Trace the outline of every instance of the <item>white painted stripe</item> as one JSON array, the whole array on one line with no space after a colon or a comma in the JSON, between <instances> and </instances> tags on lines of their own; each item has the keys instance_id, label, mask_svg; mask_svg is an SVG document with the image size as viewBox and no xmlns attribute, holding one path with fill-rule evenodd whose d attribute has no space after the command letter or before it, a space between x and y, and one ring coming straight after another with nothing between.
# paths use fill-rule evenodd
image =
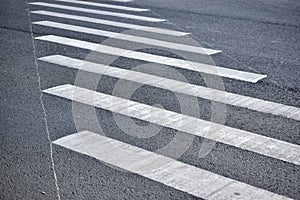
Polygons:
<instances>
[{"instance_id":1,"label":"white painted stripe","mask_svg":"<svg viewBox=\"0 0 300 200\"><path fill-rule=\"evenodd\" d=\"M82 8L78 7L68 6L63 5L55 4L40 2L33 2L28 4L47 7L56 8L62 9L75 11L89 13L95 14L112 16L116 17L125 18L131 19L144 21L151 22L161 22L166 21L165 19L161 19L149 17L134 15L124 13L120 13L114 12L104 11L92 9Z\"/></svg>"},{"instance_id":2,"label":"white painted stripe","mask_svg":"<svg viewBox=\"0 0 300 200\"><path fill-rule=\"evenodd\" d=\"M178 59L162 56L145 53L113 47L89 42L51 35L36 37L36 39L46 41L52 42L79 48L86 49L98 52L127 58L139 60L177 67L179 68L191 70L203 73L235 79L248 82L255 83L259 80L265 78L266 75L252 73L236 70L216 66L205 64L199 63Z\"/></svg>"},{"instance_id":3,"label":"white painted stripe","mask_svg":"<svg viewBox=\"0 0 300 200\"><path fill-rule=\"evenodd\" d=\"M103 36L107 37L112 38L134 42L140 43L167 48L172 49L202 54L210 55L215 54L221 52L220 50L216 50L204 48L200 47L181 44L159 40L142 37L136 36L120 33L101 30L89 28L78 26L60 23L49 21L41 21L37 22L33 22L33 25L34 24L51 27L78 32L90 34Z\"/></svg>"},{"instance_id":4,"label":"white painted stripe","mask_svg":"<svg viewBox=\"0 0 300 200\"><path fill-rule=\"evenodd\" d=\"M300 108L294 107L250 97L231 93L200 86L187 83L165 78L134 71L113 67L90 62L86 61L63 56L58 55L54 55L41 58L39 60L75 69L108 76L135 82L169 90L175 92L193 96L218 102L231 105L245 108L260 112L281 116L292 119L300 121Z\"/></svg>"},{"instance_id":5,"label":"white painted stripe","mask_svg":"<svg viewBox=\"0 0 300 200\"><path fill-rule=\"evenodd\" d=\"M203 120L185 115L170 111L121 98L101 93L67 84L51 88L44 90L45 93L51 94L77 102L85 104L110 111L127 116L135 118L155 124L170 128L219 142L263 155L298 165L300 164L300 146L283 141L242 130ZM129 110L139 110L143 111L142 113L136 112L129 112ZM179 119L175 123L173 119Z\"/></svg>"},{"instance_id":6,"label":"white painted stripe","mask_svg":"<svg viewBox=\"0 0 300 200\"><path fill-rule=\"evenodd\" d=\"M78 133L66 136L55 141L53 143L63 147L88 156L95 158L100 161L122 169L150 179L181 191L186 192L200 198L211 200L229 199L232 200L251 200L255 199L274 200L288 200L289 198L243 183L187 164L134 146L88 131L83 131Z\"/></svg>"},{"instance_id":7,"label":"white painted stripe","mask_svg":"<svg viewBox=\"0 0 300 200\"><path fill-rule=\"evenodd\" d=\"M123 10L129 11L140 12L149 11L150 9L137 8L131 7L121 6L108 4L92 2L85 1L73 0L55 0L55 1L71 3L83 5L87 5L99 7L108 8Z\"/></svg>"},{"instance_id":8,"label":"white painted stripe","mask_svg":"<svg viewBox=\"0 0 300 200\"><path fill-rule=\"evenodd\" d=\"M66 14L62 13L53 12L40 10L41 11L31 11L31 13L36 14L49 16L74 20L82 21L92 23L101 24L118 27L129 29L133 29L136 30L149 32L167 35L176 36L184 36L190 34L190 33L183 32L165 29L155 27L138 25L134 24L125 23L113 21L100 19L82 16Z\"/></svg>"}]
</instances>

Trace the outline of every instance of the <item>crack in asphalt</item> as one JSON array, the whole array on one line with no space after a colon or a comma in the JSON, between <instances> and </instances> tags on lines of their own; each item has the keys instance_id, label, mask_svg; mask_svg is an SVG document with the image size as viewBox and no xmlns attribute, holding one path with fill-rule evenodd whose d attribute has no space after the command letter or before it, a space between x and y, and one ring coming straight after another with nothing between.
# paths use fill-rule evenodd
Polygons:
<instances>
[{"instance_id":1,"label":"crack in asphalt","mask_svg":"<svg viewBox=\"0 0 300 200\"><path fill-rule=\"evenodd\" d=\"M44 117L43 117L47 134L47 138L49 142L50 152L51 166L52 164L53 173L56 189L57 199L59 200L61 199L60 194L60 190L58 184L57 174L56 173L54 160L53 155L53 147L51 139L48 125L47 116L44 104L42 97L43 93L42 94L41 83L40 73L39 71L37 59L36 55L36 51L34 39L34 34L33 34L31 21L28 3L28 0L26 0L26 5L27 9L30 31L29 33L31 34L33 49L33 55L35 64L36 72L38 80L38 84L40 93L39 97L41 105L43 112Z\"/></svg>"}]
</instances>

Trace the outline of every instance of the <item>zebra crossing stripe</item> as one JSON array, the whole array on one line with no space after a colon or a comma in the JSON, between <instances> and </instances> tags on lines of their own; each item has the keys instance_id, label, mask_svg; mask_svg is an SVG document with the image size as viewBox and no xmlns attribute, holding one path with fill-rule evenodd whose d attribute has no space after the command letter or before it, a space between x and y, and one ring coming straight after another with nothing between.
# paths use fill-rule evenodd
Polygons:
<instances>
[{"instance_id":1,"label":"zebra crossing stripe","mask_svg":"<svg viewBox=\"0 0 300 200\"><path fill-rule=\"evenodd\" d=\"M242 199L245 200L261 199L268 200L289 200L290 198L279 195L250 185L210 172L158 154L107 137L88 131L83 131L58 139L52 143L71 150L94 158L100 161L122 169L150 179L181 191L186 192L200 198L211 200L229 199L234 200Z\"/></svg>"},{"instance_id":2,"label":"zebra crossing stripe","mask_svg":"<svg viewBox=\"0 0 300 200\"><path fill-rule=\"evenodd\" d=\"M113 47L105 45L88 42L69 38L59 36L49 35L37 37L35 39L56 43L74 47L85 49L102 53L107 54L139 60L177 67L180 68L208 74L239 80L254 83L266 77L266 75L264 75L237 70L226 68L200 63L193 62L180 59L178 59L162 56L145 53Z\"/></svg>"},{"instance_id":3,"label":"zebra crossing stripe","mask_svg":"<svg viewBox=\"0 0 300 200\"><path fill-rule=\"evenodd\" d=\"M123 10L129 11L140 12L150 11L150 9L136 8L132 7L122 6L108 4L92 2L85 1L73 0L55 0L55 1L71 3L83 5L87 5L99 7L108 8Z\"/></svg>"},{"instance_id":4,"label":"zebra crossing stripe","mask_svg":"<svg viewBox=\"0 0 300 200\"><path fill-rule=\"evenodd\" d=\"M121 98L109 95L72 85L66 84L47 89L42 92L50 94L77 102L103 109L123 115L135 118L155 124L191 134L192 135L198 136L242 149L250 151L297 165L300 165L300 146L283 141L242 130L203 120L185 115L148 105ZM133 110L137 111L139 110L143 112L130 112Z\"/></svg>"},{"instance_id":5,"label":"zebra crossing stripe","mask_svg":"<svg viewBox=\"0 0 300 200\"><path fill-rule=\"evenodd\" d=\"M39 6L43 6L46 7L62 9L75 11L88 13L95 14L112 16L116 17L125 18L131 19L144 21L151 22L161 22L166 21L165 19L161 19L149 17L135 15L123 13L114 12L104 11L92 9L83 8L70 6L56 4L40 2L33 2L28 4Z\"/></svg>"},{"instance_id":6,"label":"zebra crossing stripe","mask_svg":"<svg viewBox=\"0 0 300 200\"><path fill-rule=\"evenodd\" d=\"M191 34L189 33L172 30L164 29L156 27L146 26L133 24L125 23L114 21L101 19L88 17L83 16L73 15L55 12L40 10L36 11L30 11L30 13L55 17L80 21L99 24L107 25L111 26L137 30L142 31L154 33L167 35L174 36L183 36Z\"/></svg>"},{"instance_id":7,"label":"zebra crossing stripe","mask_svg":"<svg viewBox=\"0 0 300 200\"><path fill-rule=\"evenodd\" d=\"M294 107L250 97L204 87L187 83L165 78L129 70L108 66L72 58L59 55L53 55L40 58L38 59L46 62L55 64L75 69L108 76L153 86L158 88L167 89L174 92L180 93L214 101L235 106L241 107L259 112L271 114L288 118L300 121L300 108Z\"/></svg>"},{"instance_id":8,"label":"zebra crossing stripe","mask_svg":"<svg viewBox=\"0 0 300 200\"><path fill-rule=\"evenodd\" d=\"M72 25L55 22L49 21L39 21L37 22L33 22L32 24L40 25L50 27L66 30L83 33L91 34L96 35L123 40L140 43L172 49L202 54L210 55L215 54L221 52L220 50L216 50L210 49L194 46L176 43L159 40L148 38L131 35L120 33L101 30Z\"/></svg>"}]
</instances>

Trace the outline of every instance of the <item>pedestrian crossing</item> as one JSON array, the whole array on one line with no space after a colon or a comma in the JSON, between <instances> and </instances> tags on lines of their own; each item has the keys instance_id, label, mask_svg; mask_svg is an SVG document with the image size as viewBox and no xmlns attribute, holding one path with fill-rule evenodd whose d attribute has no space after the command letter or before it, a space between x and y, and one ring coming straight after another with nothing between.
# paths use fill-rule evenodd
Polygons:
<instances>
[{"instance_id":1,"label":"pedestrian crossing","mask_svg":"<svg viewBox=\"0 0 300 200\"><path fill-rule=\"evenodd\" d=\"M300 165L300 146L255 134L250 132L237 129L192 117L185 115L135 102L117 97L71 85L61 85L59 86L44 90L45 93L50 94L76 102L89 105L98 108L103 109L123 115L135 118L155 124L181 131L195 136L199 136L205 138L247 150L295 164ZM133 112L129 112L129 110L140 110L142 113Z\"/></svg>"},{"instance_id":2,"label":"pedestrian crossing","mask_svg":"<svg viewBox=\"0 0 300 200\"><path fill-rule=\"evenodd\" d=\"M250 97L213 89L174 80L129 70L99 64L81 60L59 55L53 55L39 58L39 60L75 69L89 72L94 73L101 75L105 75L117 78L135 82L155 87L169 90L175 92L193 96L231 105L245 108L260 112L267 113L284 117L300 121L300 108L294 107Z\"/></svg>"},{"instance_id":3,"label":"pedestrian crossing","mask_svg":"<svg viewBox=\"0 0 300 200\"><path fill-rule=\"evenodd\" d=\"M194 71L223 77L254 83L266 77L266 75L259 74L237 70L200 63L178 59L162 56L134 51L95 43L78 40L70 38L52 35L44 35L46 36L35 37L35 39L40 40L51 42L78 48L90 50L96 52L127 58L149 62L155 63L177 67L182 69L186 69Z\"/></svg>"},{"instance_id":4,"label":"pedestrian crossing","mask_svg":"<svg viewBox=\"0 0 300 200\"><path fill-rule=\"evenodd\" d=\"M114 32L95 29L72 25L60 23L49 21L41 21L37 22L34 22L33 24L61 29L77 32L85 33L95 35L102 36L110 38L114 38L128 41L141 43L165 48L196 53L208 55L211 55L222 52L220 50L216 50L210 49L194 46L176 43L159 40L148 38L131 35Z\"/></svg>"},{"instance_id":5,"label":"pedestrian crossing","mask_svg":"<svg viewBox=\"0 0 300 200\"><path fill-rule=\"evenodd\" d=\"M142 31L160 34L175 36L182 36L189 35L190 33L165 29L160 28L151 26L138 25L136 24L124 23L110 20L106 20L102 19L89 17L74 15L67 14L42 10L39 10L35 11L31 11L30 13L41 15L50 16L59 18L75 20L92 23L107 25L111 26L137 30Z\"/></svg>"},{"instance_id":6,"label":"pedestrian crossing","mask_svg":"<svg viewBox=\"0 0 300 200\"><path fill-rule=\"evenodd\" d=\"M40 6L52 8L68 10L73 11L83 12L93 14L103 15L117 17L122 18L126 18L131 19L144 21L151 22L163 22L167 20L163 19L148 17L130 14L114 12L104 11L99 10L82 8L78 7L61 5L57 4L48 3L40 2L39 2L30 3L30 4Z\"/></svg>"},{"instance_id":7,"label":"pedestrian crossing","mask_svg":"<svg viewBox=\"0 0 300 200\"><path fill-rule=\"evenodd\" d=\"M233 179L179 161L93 132L86 130L56 139L53 143L76 152L95 158L100 161L125 170L203 199L276 199L291 199L291 198ZM123 116L140 120L198 137L211 140L216 142L293 165L300 166L300 146L292 143L258 134L253 132L235 128L157 107L73 85L69 84L64 84L45 89L42 93L63 99L119 114ZM197 54L210 55L221 53L221 50L216 50L153 38L109 31L102 29L101 25L130 29L175 37L183 37L189 34L185 32L145 25L141 25L101 19L101 16L123 18L151 23L165 22L165 19L143 16L138 13L150 11L150 9L122 5L114 5L113 2L128 2L132 0L112 0L108 2L104 2L73 0L55 0L54 3L34 2L29 3L33 9L30 13L44 17L55 17L62 20L67 19L100 25L100 28L91 28L78 25L47 20L34 21L32 24L44 27L49 27L81 34L101 36L122 41L145 44L150 46ZM140 84L167 90L173 92L246 109L295 121L300 121L300 108L242 95L219 90L146 73L111 66L62 55L45 55L37 60L84 72L107 76ZM267 75L223 67L147 53L86 41L82 39L75 39L68 36L61 36L49 34L35 37L38 41L49 42L75 48L88 50L99 53L173 67L193 72L199 72L214 77L220 77L250 84L254 84L267 77ZM79 15L41 10L34 10L35 6L59 9L66 11L76 11ZM96 18L84 16L84 13L100 15ZM107 8L115 11L105 11L101 8ZM76 6L70 6L59 3L67 3ZM141 112L131 112L131 110L138 110ZM126 11L135 13L129 15ZM80 7L82 4L85 8Z\"/></svg>"},{"instance_id":8,"label":"pedestrian crossing","mask_svg":"<svg viewBox=\"0 0 300 200\"><path fill-rule=\"evenodd\" d=\"M238 200L236 199L250 200L257 199L288 200L289 198L266 191L238 181L233 180L187 164L172 159L125 143L123 143L88 131L85 131L70 135L55 141L53 143L80 153L84 154L125 170L132 172L174 188L204 199L215 200L225 199Z\"/></svg>"}]
</instances>

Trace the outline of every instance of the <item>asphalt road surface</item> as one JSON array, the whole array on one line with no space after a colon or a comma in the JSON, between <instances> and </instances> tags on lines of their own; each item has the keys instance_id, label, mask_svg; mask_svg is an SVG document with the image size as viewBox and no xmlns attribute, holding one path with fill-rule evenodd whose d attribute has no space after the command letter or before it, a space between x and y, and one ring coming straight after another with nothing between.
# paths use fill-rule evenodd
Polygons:
<instances>
[{"instance_id":1,"label":"asphalt road surface","mask_svg":"<svg viewBox=\"0 0 300 200\"><path fill-rule=\"evenodd\" d=\"M0 8L1 116L1 187L0 198L4 200L17 199L227 199L300 199L300 63L300 2L295 0L214 0L112 0L108 1L94 0L43 0L39 1L15 0L1 0Z\"/></svg>"}]
</instances>

